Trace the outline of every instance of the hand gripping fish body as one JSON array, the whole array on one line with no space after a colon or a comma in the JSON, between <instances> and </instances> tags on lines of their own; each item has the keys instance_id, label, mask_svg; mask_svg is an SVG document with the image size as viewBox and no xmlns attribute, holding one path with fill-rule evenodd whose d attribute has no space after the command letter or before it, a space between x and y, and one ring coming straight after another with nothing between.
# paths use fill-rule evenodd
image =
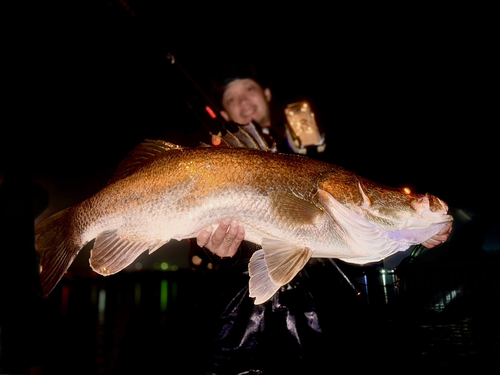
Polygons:
<instances>
[{"instance_id":1,"label":"hand gripping fish body","mask_svg":"<svg viewBox=\"0 0 500 375\"><path fill-rule=\"evenodd\" d=\"M338 166L296 155L287 155L243 148L184 148L162 141L147 141L135 148L119 167L115 176L107 186L90 198L51 216L36 226L37 248L41 255L43 293L50 293L84 245L95 239L90 261L92 269L103 276L119 272L147 250L151 253L172 239L178 240L196 237L201 230L211 225L215 228L222 219L230 217L238 220L245 226L245 239L261 245L262 249L254 253L249 263L250 293L256 304L264 303L282 286L290 282L312 257L337 258L350 263L362 264L378 261L390 255L427 240L437 233L452 219L444 202L431 195L415 195L374 183Z\"/></svg>"}]
</instances>

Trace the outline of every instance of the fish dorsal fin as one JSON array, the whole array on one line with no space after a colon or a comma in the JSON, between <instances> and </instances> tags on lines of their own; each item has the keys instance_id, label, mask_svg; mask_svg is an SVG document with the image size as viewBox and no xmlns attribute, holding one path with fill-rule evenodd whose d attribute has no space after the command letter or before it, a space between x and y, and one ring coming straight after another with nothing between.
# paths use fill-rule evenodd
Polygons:
<instances>
[{"instance_id":1,"label":"fish dorsal fin","mask_svg":"<svg viewBox=\"0 0 500 375\"><path fill-rule=\"evenodd\" d=\"M101 232L95 240L94 247L91 252L90 263L93 270L98 273L105 276L117 273L130 264L142 253L149 249L151 253L167 242L162 240L152 241L134 241L126 238L116 230Z\"/></svg>"},{"instance_id":2,"label":"fish dorsal fin","mask_svg":"<svg viewBox=\"0 0 500 375\"><path fill-rule=\"evenodd\" d=\"M248 148L253 149L261 149L265 151L269 150L267 143L261 136L256 129L254 125L251 123L243 128L242 126L238 126L238 131L233 135L236 137Z\"/></svg>"},{"instance_id":3,"label":"fish dorsal fin","mask_svg":"<svg viewBox=\"0 0 500 375\"><path fill-rule=\"evenodd\" d=\"M110 181L112 183L131 175L148 160L169 151L183 149L183 147L161 140L153 140L147 139L142 143L135 147L129 154L120 164L117 170Z\"/></svg>"},{"instance_id":4,"label":"fish dorsal fin","mask_svg":"<svg viewBox=\"0 0 500 375\"><path fill-rule=\"evenodd\" d=\"M277 150L275 141L270 147L262 134L252 122L243 126L235 124L230 124L227 126L231 129L226 129L226 134L223 136L217 136L220 140L222 145L227 147L256 149L258 150L276 152Z\"/></svg>"},{"instance_id":5,"label":"fish dorsal fin","mask_svg":"<svg viewBox=\"0 0 500 375\"><path fill-rule=\"evenodd\" d=\"M300 246L284 241L264 238L262 242L262 250L257 251L251 258L249 266L250 282L249 286L250 290L250 297L255 297L255 304L260 304L265 302L274 295L280 287L290 282L305 265L311 257L313 252L309 248Z\"/></svg>"},{"instance_id":6,"label":"fish dorsal fin","mask_svg":"<svg viewBox=\"0 0 500 375\"><path fill-rule=\"evenodd\" d=\"M256 143L258 148L262 150L267 151L275 152L277 151L276 144L274 141L270 148L267 141L266 140L253 123L249 123L244 129L240 126L239 127L240 131L245 131Z\"/></svg>"},{"instance_id":7,"label":"fish dorsal fin","mask_svg":"<svg viewBox=\"0 0 500 375\"><path fill-rule=\"evenodd\" d=\"M238 148L244 148L248 147L240 140L240 138L235 135L237 133L233 133L229 131L227 131L227 132L221 139L224 145L226 146Z\"/></svg>"}]
</instances>

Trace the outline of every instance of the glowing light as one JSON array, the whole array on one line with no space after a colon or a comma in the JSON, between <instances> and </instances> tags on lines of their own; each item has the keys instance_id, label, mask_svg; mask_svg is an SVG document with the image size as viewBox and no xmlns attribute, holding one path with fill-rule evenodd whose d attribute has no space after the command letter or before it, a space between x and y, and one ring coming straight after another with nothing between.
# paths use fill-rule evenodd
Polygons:
<instances>
[{"instance_id":1,"label":"glowing light","mask_svg":"<svg viewBox=\"0 0 500 375\"><path fill-rule=\"evenodd\" d=\"M160 303L160 307L162 312L164 312L167 310L168 298L168 281L164 279L164 280L161 281Z\"/></svg>"},{"instance_id":2,"label":"glowing light","mask_svg":"<svg viewBox=\"0 0 500 375\"><path fill-rule=\"evenodd\" d=\"M138 262L136 263L135 264L135 269L139 271L142 270L143 266L142 263Z\"/></svg>"},{"instance_id":3,"label":"glowing light","mask_svg":"<svg viewBox=\"0 0 500 375\"><path fill-rule=\"evenodd\" d=\"M99 291L98 300L98 323L103 326L105 318L106 298L106 292L103 288Z\"/></svg>"},{"instance_id":4,"label":"glowing light","mask_svg":"<svg viewBox=\"0 0 500 375\"><path fill-rule=\"evenodd\" d=\"M208 106L206 106L205 109L212 119L215 119L216 117L216 115L214 111Z\"/></svg>"},{"instance_id":5,"label":"glowing light","mask_svg":"<svg viewBox=\"0 0 500 375\"><path fill-rule=\"evenodd\" d=\"M163 271L166 271L167 270L169 266L167 262L162 262L160 266Z\"/></svg>"},{"instance_id":6,"label":"glowing light","mask_svg":"<svg viewBox=\"0 0 500 375\"><path fill-rule=\"evenodd\" d=\"M194 265L197 266L201 265L202 261L202 257L201 259L198 255L193 255L191 260Z\"/></svg>"},{"instance_id":7,"label":"glowing light","mask_svg":"<svg viewBox=\"0 0 500 375\"><path fill-rule=\"evenodd\" d=\"M403 192L406 194L410 194L411 192L411 191L408 187L404 187L406 188L403 188Z\"/></svg>"},{"instance_id":8,"label":"glowing light","mask_svg":"<svg viewBox=\"0 0 500 375\"><path fill-rule=\"evenodd\" d=\"M216 135L212 135L212 144L215 146L219 146L222 142L221 138L220 137Z\"/></svg>"}]
</instances>

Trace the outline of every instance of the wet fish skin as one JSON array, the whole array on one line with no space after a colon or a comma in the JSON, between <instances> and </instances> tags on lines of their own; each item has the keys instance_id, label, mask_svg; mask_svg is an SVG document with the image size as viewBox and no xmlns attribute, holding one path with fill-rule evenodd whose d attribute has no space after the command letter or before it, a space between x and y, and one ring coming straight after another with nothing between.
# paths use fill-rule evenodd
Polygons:
<instances>
[{"instance_id":1,"label":"wet fish skin","mask_svg":"<svg viewBox=\"0 0 500 375\"><path fill-rule=\"evenodd\" d=\"M229 148L205 148L187 149L161 141L147 141L137 147L121 165L111 183L93 196L81 203L62 211L43 221L36 227L37 249L41 254L42 271L41 275L43 290L47 295L58 282L83 246L96 238L89 263L95 271L103 275L115 274L128 265L144 251L153 252L170 240L196 237L199 231L228 217L238 219L245 227L246 239L261 245L250 261L250 295L259 303L265 302L283 285L290 281L311 257L332 257L359 264L375 261L432 237L451 219L443 202L433 196L406 194L402 191L377 184L334 165L295 155L278 154L256 150Z\"/></svg>"}]
</instances>

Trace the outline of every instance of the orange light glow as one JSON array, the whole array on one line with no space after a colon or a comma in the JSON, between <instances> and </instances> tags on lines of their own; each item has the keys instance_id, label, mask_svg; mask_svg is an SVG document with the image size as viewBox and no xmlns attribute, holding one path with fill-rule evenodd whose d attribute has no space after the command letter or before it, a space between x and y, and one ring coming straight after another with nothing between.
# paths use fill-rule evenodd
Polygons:
<instances>
[{"instance_id":1,"label":"orange light glow","mask_svg":"<svg viewBox=\"0 0 500 375\"><path fill-rule=\"evenodd\" d=\"M214 146L218 146L221 145L222 141L221 136L219 135L212 135L212 140L211 138L212 143Z\"/></svg>"},{"instance_id":2,"label":"orange light glow","mask_svg":"<svg viewBox=\"0 0 500 375\"><path fill-rule=\"evenodd\" d=\"M404 187L406 188L403 188L404 193L406 194L410 194L411 192L411 191L408 187Z\"/></svg>"},{"instance_id":3,"label":"orange light glow","mask_svg":"<svg viewBox=\"0 0 500 375\"><path fill-rule=\"evenodd\" d=\"M216 117L216 115L214 111L208 106L206 106L205 109L212 119L215 119Z\"/></svg>"}]
</instances>

